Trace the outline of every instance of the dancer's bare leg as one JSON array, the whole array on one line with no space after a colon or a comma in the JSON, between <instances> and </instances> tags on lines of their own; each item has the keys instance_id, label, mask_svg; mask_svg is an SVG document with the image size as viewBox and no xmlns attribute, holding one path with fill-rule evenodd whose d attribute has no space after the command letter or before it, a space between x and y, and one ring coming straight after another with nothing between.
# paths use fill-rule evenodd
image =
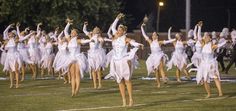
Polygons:
<instances>
[{"instance_id":1,"label":"dancer's bare leg","mask_svg":"<svg viewBox=\"0 0 236 111\"><path fill-rule=\"evenodd\" d=\"M181 82L180 77L180 71L177 67L176 72L176 76L177 82Z\"/></svg>"},{"instance_id":2,"label":"dancer's bare leg","mask_svg":"<svg viewBox=\"0 0 236 111\"><path fill-rule=\"evenodd\" d=\"M14 76L13 77L14 73L11 71L9 71L10 77L10 88L13 88Z\"/></svg>"},{"instance_id":3,"label":"dancer's bare leg","mask_svg":"<svg viewBox=\"0 0 236 111\"><path fill-rule=\"evenodd\" d=\"M221 83L219 79L220 78L214 78L215 83L218 91L218 96L223 96L222 88L221 87Z\"/></svg>"},{"instance_id":4,"label":"dancer's bare leg","mask_svg":"<svg viewBox=\"0 0 236 111\"><path fill-rule=\"evenodd\" d=\"M97 75L95 70L93 68L92 70L92 77L94 89L98 88L97 87Z\"/></svg>"},{"instance_id":5,"label":"dancer's bare leg","mask_svg":"<svg viewBox=\"0 0 236 111\"><path fill-rule=\"evenodd\" d=\"M164 67L163 63L164 65L163 59L162 59L159 65L159 72L161 75L164 83L166 84L167 83L167 79L166 75L164 71Z\"/></svg>"},{"instance_id":6,"label":"dancer's bare leg","mask_svg":"<svg viewBox=\"0 0 236 111\"><path fill-rule=\"evenodd\" d=\"M207 97L208 99L211 95L210 88L210 86L207 81L204 81L204 86L207 93L206 99Z\"/></svg>"},{"instance_id":7,"label":"dancer's bare leg","mask_svg":"<svg viewBox=\"0 0 236 111\"><path fill-rule=\"evenodd\" d=\"M79 91L80 87L80 83L81 77L80 72L80 68L78 64L76 64L75 67L75 71L76 79L75 84L76 82L76 86L75 89L76 87L75 91L75 95L77 95Z\"/></svg>"},{"instance_id":8,"label":"dancer's bare leg","mask_svg":"<svg viewBox=\"0 0 236 111\"><path fill-rule=\"evenodd\" d=\"M125 81L123 80L121 80L120 84L119 82L119 87L120 93L122 97L122 99L123 105L121 106L125 107L127 105L125 93Z\"/></svg>"},{"instance_id":9,"label":"dancer's bare leg","mask_svg":"<svg viewBox=\"0 0 236 111\"><path fill-rule=\"evenodd\" d=\"M22 64L21 71L22 72L21 81L24 81L25 75L25 66L26 65Z\"/></svg>"},{"instance_id":10,"label":"dancer's bare leg","mask_svg":"<svg viewBox=\"0 0 236 111\"><path fill-rule=\"evenodd\" d=\"M97 70L97 74L98 82L98 88L99 90L102 86L102 82L101 84L102 79L101 75L102 76L101 70L99 70L101 69Z\"/></svg>"},{"instance_id":11,"label":"dancer's bare leg","mask_svg":"<svg viewBox=\"0 0 236 111\"><path fill-rule=\"evenodd\" d=\"M133 106L133 95L132 97L133 93L132 86L132 82L129 80L125 80L125 84L126 84L129 97L129 106Z\"/></svg>"},{"instance_id":12,"label":"dancer's bare leg","mask_svg":"<svg viewBox=\"0 0 236 111\"><path fill-rule=\"evenodd\" d=\"M71 97L72 95L72 97L75 96L75 86L76 88L75 83L75 64L72 64L70 67L71 83L72 93Z\"/></svg>"}]
</instances>

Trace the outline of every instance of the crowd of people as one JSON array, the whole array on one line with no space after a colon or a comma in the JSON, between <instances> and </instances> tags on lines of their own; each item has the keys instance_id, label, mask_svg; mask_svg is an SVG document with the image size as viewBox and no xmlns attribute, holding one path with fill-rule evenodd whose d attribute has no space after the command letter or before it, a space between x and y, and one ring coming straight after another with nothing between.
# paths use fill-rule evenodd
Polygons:
<instances>
[{"instance_id":1,"label":"crowd of people","mask_svg":"<svg viewBox=\"0 0 236 111\"><path fill-rule=\"evenodd\" d=\"M99 90L102 86L102 72L108 65L110 69L108 74L105 78L114 78L118 84L123 103L123 106L133 106L132 87L131 79L133 71L138 66L138 59L136 52L144 47L144 45L135 41L135 40L127 37L127 27L123 25L118 25L119 20L125 15L120 13L110 27L107 33L107 37L102 36L101 31L98 27L94 27L92 31L87 31L88 22L84 22L83 31L87 37L85 40L78 36L78 29L70 28L73 23L73 20L67 19L65 28L60 33L59 28L56 28L54 32L47 33L43 30L41 28L42 23L37 24L37 30L35 31L28 28L20 32L20 24L10 24L3 33L3 41L1 44L1 64L4 66L3 71L10 75L10 88L19 88L19 82L24 81L26 68L30 68L32 75L32 79L35 80L39 69L42 78L46 69L48 74L54 75L55 73L64 78L64 83L71 83L71 96L78 94L80 87L80 82L86 72L90 73L90 77L93 81L93 87ZM157 87L160 88L162 79L164 83L168 82L166 71L170 70L174 65L176 68L176 78L177 82L181 82L180 75L182 71L186 76L188 80L192 80L189 73L192 71L196 71L196 83L204 86L207 93L207 98L211 97L209 84L212 78L217 86L219 96L224 96L221 88L220 75L218 65L219 62L223 71L227 73L232 65L236 60L235 56L236 42L236 31L233 29L229 40L229 30L224 28L218 38L216 32L205 32L202 36L201 29L204 24L200 21L194 28L190 30L187 36L187 40L186 41L181 33L176 33L175 37L171 37L171 26L168 31L168 40L159 40L159 36L157 32L153 32L150 38L146 33L144 29L145 23L141 25L142 34L145 39L150 45L151 53L146 61L146 66L148 74L154 73L156 77ZM223 59L226 53L226 44L230 43L232 47L232 56L229 65L225 68ZM170 59L160 47L167 44L173 44L175 50L173 52ZM112 46L112 50L107 55L103 47L104 42L111 42ZM85 44L89 44L89 49L86 55L81 51L81 45ZM128 99L126 96L126 88L128 93ZM57 51L55 51L55 46L57 46ZM165 66L167 66L167 70L165 70Z\"/></svg>"}]
</instances>

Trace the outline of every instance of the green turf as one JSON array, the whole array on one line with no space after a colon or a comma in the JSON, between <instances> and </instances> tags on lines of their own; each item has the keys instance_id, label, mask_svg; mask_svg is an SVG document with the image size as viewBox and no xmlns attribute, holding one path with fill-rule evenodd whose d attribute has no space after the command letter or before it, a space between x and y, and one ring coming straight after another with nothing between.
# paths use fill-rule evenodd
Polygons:
<instances>
[{"instance_id":1,"label":"green turf","mask_svg":"<svg viewBox=\"0 0 236 111\"><path fill-rule=\"evenodd\" d=\"M119 111L124 110L131 111L135 110L144 111L208 111L236 111L236 87L235 83L226 82L222 82L222 87L225 96L221 97L217 97L217 93L216 88L213 82L211 84L212 90L212 98L208 99L204 99L206 93L202 86L198 86L194 81L185 81L182 83L176 83L175 81L171 81L167 84L162 84L162 87L159 89L155 87L155 81L139 80L140 77L146 76L146 69L143 61L142 61L139 69L135 70L133 77L133 90L135 106L130 108L129 107L125 108L120 107L122 103L118 88L116 82L112 80L103 80L103 88L99 90L92 89L92 81L87 79L82 80L80 92L78 96L74 97L70 97L71 93L70 85L68 84L64 85L62 80L36 80L34 81L27 79L19 85L22 86L18 89L9 89L9 81L0 80L0 111L48 111L65 110L69 111L80 110L92 110L91 108L96 108L93 110L103 111ZM174 77L174 69L168 72L168 77ZM233 73L235 69L230 69L230 76L236 76ZM1 72L0 77L6 76ZM28 78L32 75L27 74ZM107 74L106 70L103 74ZM192 77L195 76L193 72ZM86 74L86 79L88 76Z\"/></svg>"}]
</instances>

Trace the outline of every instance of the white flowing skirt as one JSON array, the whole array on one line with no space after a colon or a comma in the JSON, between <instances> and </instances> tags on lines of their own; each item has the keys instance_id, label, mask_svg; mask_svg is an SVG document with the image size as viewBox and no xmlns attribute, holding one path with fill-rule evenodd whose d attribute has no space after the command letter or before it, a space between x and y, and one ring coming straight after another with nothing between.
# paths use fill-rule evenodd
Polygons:
<instances>
[{"instance_id":1,"label":"white flowing skirt","mask_svg":"<svg viewBox=\"0 0 236 111\"><path fill-rule=\"evenodd\" d=\"M21 56L18 51L14 51L16 52L7 52L6 54L4 66L3 71L13 71L13 72L17 70L20 71L20 69L22 65L22 60ZM18 69L15 68L16 64L18 64Z\"/></svg>"},{"instance_id":2,"label":"white flowing skirt","mask_svg":"<svg viewBox=\"0 0 236 111\"><path fill-rule=\"evenodd\" d=\"M172 65L176 66L178 69L182 70L183 66L186 65L187 65L187 54L183 52L184 53L181 53L174 51L172 54L171 60L167 63L167 70L168 70L172 69Z\"/></svg>"},{"instance_id":3,"label":"white flowing skirt","mask_svg":"<svg viewBox=\"0 0 236 111\"><path fill-rule=\"evenodd\" d=\"M67 67L65 66L69 67L71 64L75 63L79 65L81 78L85 77L84 76L84 72L88 72L88 61L86 57L83 53L78 53L74 55L69 55L68 62L65 62L69 64L64 64L66 65L61 67Z\"/></svg>"},{"instance_id":4,"label":"white flowing skirt","mask_svg":"<svg viewBox=\"0 0 236 111\"><path fill-rule=\"evenodd\" d=\"M202 55L200 52L195 52L192 57L191 60L194 66L198 67L199 66L201 61Z\"/></svg>"},{"instance_id":5,"label":"white flowing skirt","mask_svg":"<svg viewBox=\"0 0 236 111\"><path fill-rule=\"evenodd\" d=\"M67 73L68 71L69 66L68 66L70 63L69 59L68 61L69 55L69 53L65 51L58 51L56 55L53 63L53 67L56 72L61 71L59 70L63 71L63 74Z\"/></svg>"},{"instance_id":6,"label":"white flowing skirt","mask_svg":"<svg viewBox=\"0 0 236 111\"><path fill-rule=\"evenodd\" d=\"M163 66L165 63L167 59L168 61L168 56L161 51L162 52L154 53L150 54L146 61L146 65L148 73L148 77L150 74L150 73L154 72L154 70L158 68L162 59L163 59L163 64L164 62Z\"/></svg>"},{"instance_id":7,"label":"white flowing skirt","mask_svg":"<svg viewBox=\"0 0 236 111\"><path fill-rule=\"evenodd\" d=\"M22 48L17 50L19 51L19 52L22 58L22 62L24 62L26 64L33 64L33 61L30 60L29 54L27 49L26 48Z\"/></svg>"},{"instance_id":8,"label":"white flowing skirt","mask_svg":"<svg viewBox=\"0 0 236 111\"><path fill-rule=\"evenodd\" d=\"M4 65L6 58L7 53L4 51L1 53L1 64Z\"/></svg>"},{"instance_id":9,"label":"white flowing skirt","mask_svg":"<svg viewBox=\"0 0 236 111\"><path fill-rule=\"evenodd\" d=\"M106 61L106 55L103 53L105 53L104 50L103 50L99 48L100 49L92 49L88 50L88 56L89 70L97 70L103 68L104 68Z\"/></svg>"},{"instance_id":10,"label":"white flowing skirt","mask_svg":"<svg viewBox=\"0 0 236 111\"><path fill-rule=\"evenodd\" d=\"M55 55L56 54L53 53L49 54L44 54L41 59L41 68L50 68L52 66Z\"/></svg>"},{"instance_id":11,"label":"white flowing skirt","mask_svg":"<svg viewBox=\"0 0 236 111\"><path fill-rule=\"evenodd\" d=\"M106 67L108 67L111 62L112 57L114 52L114 50L112 50L108 52L106 56Z\"/></svg>"},{"instance_id":12,"label":"white flowing skirt","mask_svg":"<svg viewBox=\"0 0 236 111\"><path fill-rule=\"evenodd\" d=\"M111 58L110 67L110 74L107 75L107 76L115 78L116 82L119 83L120 83L122 79L126 80L130 80L133 72L133 69L138 65L137 56L134 54L137 52L138 48L134 48L132 49L131 49L129 53L125 56L122 58L118 60L117 60L113 58ZM130 61L130 66L129 64Z\"/></svg>"},{"instance_id":13,"label":"white flowing skirt","mask_svg":"<svg viewBox=\"0 0 236 111\"><path fill-rule=\"evenodd\" d=\"M30 60L34 63L32 64L36 64L40 65L41 61L41 56L39 52L39 49L37 48L30 48L28 49L29 55Z\"/></svg>"},{"instance_id":14,"label":"white flowing skirt","mask_svg":"<svg viewBox=\"0 0 236 111\"><path fill-rule=\"evenodd\" d=\"M213 59L209 61L201 61L201 62L197 70L196 80L198 85L201 81L202 81L210 83L210 79L213 78L219 78L220 80L220 77L218 69L218 61L217 63L216 59Z\"/></svg>"}]
</instances>

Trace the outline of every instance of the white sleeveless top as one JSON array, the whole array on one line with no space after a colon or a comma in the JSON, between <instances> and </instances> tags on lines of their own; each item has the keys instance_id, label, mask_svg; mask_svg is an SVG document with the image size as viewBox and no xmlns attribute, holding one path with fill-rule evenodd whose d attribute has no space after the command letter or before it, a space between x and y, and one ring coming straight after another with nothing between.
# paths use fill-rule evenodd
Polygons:
<instances>
[{"instance_id":1,"label":"white sleeveless top","mask_svg":"<svg viewBox=\"0 0 236 111\"><path fill-rule=\"evenodd\" d=\"M114 39L113 46L114 51L113 58L117 60L119 59L121 59L126 56L127 56L127 49L128 47L125 40L126 38L126 36L124 35L120 37L118 37L115 41Z\"/></svg>"},{"instance_id":2,"label":"white sleeveless top","mask_svg":"<svg viewBox=\"0 0 236 111\"><path fill-rule=\"evenodd\" d=\"M210 42L206 44L205 44L202 49L202 57L203 61L210 61L214 59L214 54L212 48L212 43Z\"/></svg>"},{"instance_id":3,"label":"white sleeveless top","mask_svg":"<svg viewBox=\"0 0 236 111\"><path fill-rule=\"evenodd\" d=\"M47 54L51 54L53 51L53 47L51 42L48 42L45 47Z\"/></svg>"},{"instance_id":4,"label":"white sleeveless top","mask_svg":"<svg viewBox=\"0 0 236 111\"><path fill-rule=\"evenodd\" d=\"M7 51L10 52L15 52L16 50L16 44L14 38L10 38L6 45L5 44L5 49L9 50Z\"/></svg>"},{"instance_id":5,"label":"white sleeveless top","mask_svg":"<svg viewBox=\"0 0 236 111\"><path fill-rule=\"evenodd\" d=\"M184 53L184 46L182 42L183 41L177 41L175 47L175 51L178 53Z\"/></svg>"},{"instance_id":6,"label":"white sleeveless top","mask_svg":"<svg viewBox=\"0 0 236 111\"><path fill-rule=\"evenodd\" d=\"M61 45L59 42L58 46L58 50L59 52L66 51L67 46L67 42L63 42Z\"/></svg>"},{"instance_id":7,"label":"white sleeveless top","mask_svg":"<svg viewBox=\"0 0 236 111\"><path fill-rule=\"evenodd\" d=\"M80 46L77 42L77 37L73 37L73 39L72 37L68 44L68 48L71 55L76 55L74 54L80 53Z\"/></svg>"},{"instance_id":8,"label":"white sleeveless top","mask_svg":"<svg viewBox=\"0 0 236 111\"><path fill-rule=\"evenodd\" d=\"M151 53L158 53L162 52L161 48L158 41L157 40L153 40L155 41L152 41L150 45Z\"/></svg>"},{"instance_id":9,"label":"white sleeveless top","mask_svg":"<svg viewBox=\"0 0 236 111\"><path fill-rule=\"evenodd\" d=\"M200 41L197 41L195 45L196 51L197 53L201 53L202 49L202 43L201 45Z\"/></svg>"},{"instance_id":10,"label":"white sleeveless top","mask_svg":"<svg viewBox=\"0 0 236 111\"><path fill-rule=\"evenodd\" d=\"M29 48L33 49L31 48L37 48L37 45L36 40L34 36L31 36L28 41Z\"/></svg>"},{"instance_id":11,"label":"white sleeveless top","mask_svg":"<svg viewBox=\"0 0 236 111\"><path fill-rule=\"evenodd\" d=\"M95 42L91 42L89 43L90 47L91 50L96 49L100 48L99 47L98 35L96 34L94 35L89 39L94 41Z\"/></svg>"}]
</instances>

